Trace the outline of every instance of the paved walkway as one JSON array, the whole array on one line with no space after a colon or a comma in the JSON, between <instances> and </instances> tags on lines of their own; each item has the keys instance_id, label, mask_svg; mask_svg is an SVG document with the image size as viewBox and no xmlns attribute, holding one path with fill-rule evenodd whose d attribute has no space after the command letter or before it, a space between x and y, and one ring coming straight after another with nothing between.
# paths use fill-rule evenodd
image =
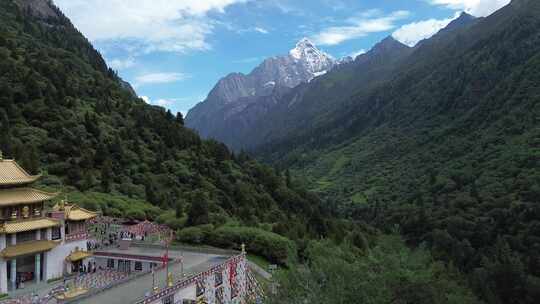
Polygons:
<instances>
[{"instance_id":1,"label":"paved walkway","mask_svg":"<svg viewBox=\"0 0 540 304\"><path fill-rule=\"evenodd\" d=\"M152 274L150 273L136 278L123 284L104 291L94 296L86 298L75 303L88 304L102 303L113 304L126 304L133 303L140 299L144 298L145 294L151 292L152 288ZM185 276L200 272L225 261L229 257L223 256L191 252L169 251L169 257L175 259L183 257L184 261L184 272ZM162 288L166 286L166 269L161 269L155 273L155 279L158 287ZM169 267L173 274L175 282L181 278L180 274L181 268L180 264L176 264ZM149 251L150 249L141 248L140 251ZM153 250L154 254L157 252Z\"/></svg>"},{"instance_id":2,"label":"paved walkway","mask_svg":"<svg viewBox=\"0 0 540 304\"><path fill-rule=\"evenodd\" d=\"M269 273L263 269L263 268L256 264L250 261L248 261L248 264L252 271L256 272L257 274L261 276L265 279L269 281L272 279L272 274Z\"/></svg>"}]
</instances>

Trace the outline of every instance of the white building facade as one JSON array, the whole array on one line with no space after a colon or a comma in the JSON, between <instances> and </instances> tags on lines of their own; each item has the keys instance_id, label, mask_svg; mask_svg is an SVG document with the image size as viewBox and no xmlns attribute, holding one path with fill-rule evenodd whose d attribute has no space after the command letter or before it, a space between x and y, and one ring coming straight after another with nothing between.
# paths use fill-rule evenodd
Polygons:
<instances>
[{"instance_id":1,"label":"white building facade","mask_svg":"<svg viewBox=\"0 0 540 304\"><path fill-rule=\"evenodd\" d=\"M41 191L28 187L40 177L30 175L13 160L4 160L0 154L0 293L8 293L29 284L50 280L58 279L71 272L73 263L78 263L89 255L86 251L88 236L86 230L86 221L96 216L96 214L73 205L59 204L50 212L45 211L45 202L53 200L58 194Z\"/></svg>"}]
</instances>

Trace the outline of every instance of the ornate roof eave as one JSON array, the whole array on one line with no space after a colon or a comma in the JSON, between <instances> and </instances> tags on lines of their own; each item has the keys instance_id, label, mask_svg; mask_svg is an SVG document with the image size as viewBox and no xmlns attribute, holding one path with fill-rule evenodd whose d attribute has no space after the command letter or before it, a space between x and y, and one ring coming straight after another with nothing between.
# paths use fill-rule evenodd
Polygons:
<instances>
[{"instance_id":1,"label":"ornate roof eave","mask_svg":"<svg viewBox=\"0 0 540 304\"><path fill-rule=\"evenodd\" d=\"M66 258L67 261L74 262L79 261L92 256L93 255L91 252L79 250L80 251L75 251L71 253Z\"/></svg>"},{"instance_id":2,"label":"ornate roof eave","mask_svg":"<svg viewBox=\"0 0 540 304\"><path fill-rule=\"evenodd\" d=\"M40 240L38 241L34 241L26 242L10 246L7 247L0 252L0 256L1 256L5 259L10 259L25 255L33 254L50 250L55 247L59 245L59 242L46 240Z\"/></svg>"},{"instance_id":3,"label":"ornate roof eave","mask_svg":"<svg viewBox=\"0 0 540 304\"><path fill-rule=\"evenodd\" d=\"M78 221L89 220L98 216L97 212L90 211L74 204L69 205L64 202L60 203L61 204L56 204L53 208L54 211L64 211L65 219L73 221Z\"/></svg>"},{"instance_id":4,"label":"ornate roof eave","mask_svg":"<svg viewBox=\"0 0 540 304\"><path fill-rule=\"evenodd\" d=\"M47 228L60 226L60 221L54 219L48 218L38 218L36 219L29 219L17 221L10 221L3 223L0 227L0 234L10 234Z\"/></svg>"},{"instance_id":5,"label":"ornate roof eave","mask_svg":"<svg viewBox=\"0 0 540 304\"><path fill-rule=\"evenodd\" d=\"M7 175L18 175L18 179L9 178L5 176L0 176L0 186L15 186L29 184L33 183L43 176L41 174L35 175L31 175L14 160L12 159L0 159L0 164L6 164L8 167L1 166L0 169L8 171Z\"/></svg>"},{"instance_id":6,"label":"ornate roof eave","mask_svg":"<svg viewBox=\"0 0 540 304\"><path fill-rule=\"evenodd\" d=\"M61 192L51 193L44 191L31 188L16 188L14 189L5 189L0 191L0 206L12 206L37 203L51 200L57 197ZM11 196L8 195L11 194Z\"/></svg>"}]
</instances>

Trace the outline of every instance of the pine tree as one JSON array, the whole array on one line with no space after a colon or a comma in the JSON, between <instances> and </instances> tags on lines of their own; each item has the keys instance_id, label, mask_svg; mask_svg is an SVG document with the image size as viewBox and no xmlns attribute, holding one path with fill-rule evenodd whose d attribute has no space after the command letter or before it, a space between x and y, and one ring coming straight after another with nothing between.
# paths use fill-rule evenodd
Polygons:
<instances>
[{"instance_id":1,"label":"pine tree","mask_svg":"<svg viewBox=\"0 0 540 304\"><path fill-rule=\"evenodd\" d=\"M292 180L291 176L290 171L288 168L285 173L286 175L286 184L288 188L291 188L292 184Z\"/></svg>"},{"instance_id":2,"label":"pine tree","mask_svg":"<svg viewBox=\"0 0 540 304\"><path fill-rule=\"evenodd\" d=\"M192 226L208 224L209 222L209 208L208 197L206 193L201 190L197 190L194 195L191 203L191 207L188 216L188 225Z\"/></svg>"},{"instance_id":3,"label":"pine tree","mask_svg":"<svg viewBox=\"0 0 540 304\"><path fill-rule=\"evenodd\" d=\"M184 125L184 120L183 116L181 112L178 112L176 116L176 122L182 125Z\"/></svg>"},{"instance_id":4,"label":"pine tree","mask_svg":"<svg viewBox=\"0 0 540 304\"><path fill-rule=\"evenodd\" d=\"M184 201L181 199L177 199L175 205L175 214L177 218L181 218L183 214L184 206Z\"/></svg>"},{"instance_id":5,"label":"pine tree","mask_svg":"<svg viewBox=\"0 0 540 304\"><path fill-rule=\"evenodd\" d=\"M102 167L101 174L101 186L103 191L109 194L112 190L113 176L113 172L112 163L110 159L107 159L104 163Z\"/></svg>"}]
</instances>

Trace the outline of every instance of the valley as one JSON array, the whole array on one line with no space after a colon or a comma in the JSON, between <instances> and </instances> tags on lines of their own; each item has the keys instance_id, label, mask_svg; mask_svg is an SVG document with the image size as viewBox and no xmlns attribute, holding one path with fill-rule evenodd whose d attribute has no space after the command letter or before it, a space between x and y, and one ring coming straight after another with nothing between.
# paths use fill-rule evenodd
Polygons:
<instances>
[{"instance_id":1,"label":"valley","mask_svg":"<svg viewBox=\"0 0 540 304\"><path fill-rule=\"evenodd\" d=\"M233 72L218 80L207 96L184 115L168 103L158 104L139 93L146 88L139 82L127 83L111 65L110 55L96 50L104 46L85 36L54 2L45 0L4 0L0 6L0 162L13 159L32 176L36 176L36 190L55 194L42 207L49 212L69 200L91 213L126 223L154 223L171 230L171 246L193 250L225 250L226 264L215 263L197 271L198 284L222 271L254 276L247 260L278 270L259 279L264 290L248 300L201 292L196 297L211 303L415 303L537 303L540 299L540 260L537 256L540 240L540 3L534 0L516 0L481 18L464 12L453 17L443 28L412 46L402 43L392 33L352 57L346 52L338 60L316 44L331 45L319 36L307 33L285 54L258 59L249 72ZM160 293L137 289L136 299L150 303L166 301ZM184 288L183 274L172 271L179 284L171 286L160 269L163 296L171 288ZM119 288L101 294L99 302L123 290ZM10 223L10 213L0 219L1 226ZM0 177L8 180L14 172L2 171ZM212 14L224 14L227 10L219 6ZM183 258L182 249L176 249L175 259ZM265 36L265 28L251 31ZM150 259L161 259L157 252Z\"/></svg>"}]
</instances>

